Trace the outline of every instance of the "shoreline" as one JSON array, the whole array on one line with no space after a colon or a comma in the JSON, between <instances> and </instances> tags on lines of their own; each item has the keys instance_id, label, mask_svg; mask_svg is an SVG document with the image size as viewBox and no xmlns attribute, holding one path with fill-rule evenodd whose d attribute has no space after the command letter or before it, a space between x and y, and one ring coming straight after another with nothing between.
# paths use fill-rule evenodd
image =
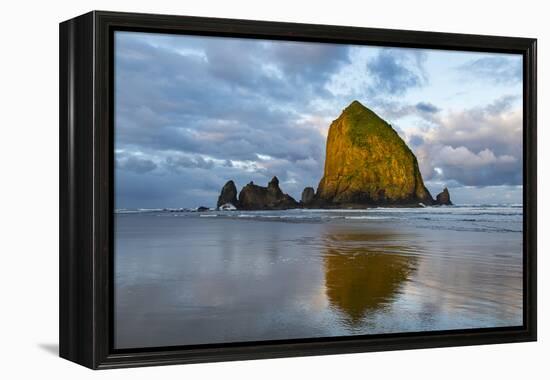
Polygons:
<instances>
[{"instance_id":1,"label":"shoreline","mask_svg":"<svg viewBox=\"0 0 550 380\"><path fill-rule=\"evenodd\" d=\"M184 207L178 208L167 207L161 208L122 208L113 210L114 214L162 212L171 213L196 213L219 212L237 212L244 211L248 212L283 211L301 210L316 211L333 211L338 210L342 211L361 210L402 209L424 209L431 210L461 208L471 207L478 208L482 207L487 208L503 207L508 208L523 208L523 204L514 203L504 204L464 204L442 205L375 205L370 206L360 205L351 206L317 207L312 206L281 209L243 209L225 210L214 207L206 207L199 211L199 207L191 208Z\"/></svg>"}]
</instances>

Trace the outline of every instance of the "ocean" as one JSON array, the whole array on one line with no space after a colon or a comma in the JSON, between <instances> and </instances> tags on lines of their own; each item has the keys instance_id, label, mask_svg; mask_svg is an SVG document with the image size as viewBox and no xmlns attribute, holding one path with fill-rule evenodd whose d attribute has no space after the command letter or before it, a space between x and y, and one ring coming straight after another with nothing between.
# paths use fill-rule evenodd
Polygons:
<instances>
[{"instance_id":1,"label":"ocean","mask_svg":"<svg viewBox=\"0 0 550 380\"><path fill-rule=\"evenodd\" d=\"M360 210L213 211L197 212L178 210L117 210L115 217L114 315L116 348L152 347L305 338L515 326L522 325L522 239L523 209L521 205L465 205L446 207L404 208L379 208Z\"/></svg>"}]
</instances>

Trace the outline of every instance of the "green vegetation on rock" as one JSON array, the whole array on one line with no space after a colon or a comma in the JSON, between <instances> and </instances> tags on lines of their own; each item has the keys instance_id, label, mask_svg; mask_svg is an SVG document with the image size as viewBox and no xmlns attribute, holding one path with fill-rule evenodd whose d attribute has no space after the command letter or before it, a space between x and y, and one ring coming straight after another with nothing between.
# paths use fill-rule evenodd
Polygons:
<instances>
[{"instance_id":1,"label":"green vegetation on rock","mask_svg":"<svg viewBox=\"0 0 550 380\"><path fill-rule=\"evenodd\" d=\"M412 204L416 203L433 204L433 199L424 185L416 157L392 127L372 111L357 101L353 101L331 125L327 140L325 170L316 195L317 201L323 204L356 205L399 204Z\"/></svg>"}]
</instances>

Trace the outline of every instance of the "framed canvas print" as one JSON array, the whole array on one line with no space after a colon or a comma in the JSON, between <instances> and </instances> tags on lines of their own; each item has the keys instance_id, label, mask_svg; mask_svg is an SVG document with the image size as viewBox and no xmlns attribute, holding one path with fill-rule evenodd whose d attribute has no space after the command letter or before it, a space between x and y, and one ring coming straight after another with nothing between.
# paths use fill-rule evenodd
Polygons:
<instances>
[{"instance_id":1,"label":"framed canvas print","mask_svg":"<svg viewBox=\"0 0 550 380\"><path fill-rule=\"evenodd\" d=\"M536 340L536 43L535 39L109 12L92 12L60 24L60 356L91 368L105 368L527 341Z\"/></svg>"}]
</instances>

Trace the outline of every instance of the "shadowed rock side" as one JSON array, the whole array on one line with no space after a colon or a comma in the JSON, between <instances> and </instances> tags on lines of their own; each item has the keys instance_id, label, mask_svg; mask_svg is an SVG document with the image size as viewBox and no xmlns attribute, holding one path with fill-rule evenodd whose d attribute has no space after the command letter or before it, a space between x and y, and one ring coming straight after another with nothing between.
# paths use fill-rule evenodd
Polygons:
<instances>
[{"instance_id":1,"label":"shadowed rock side","mask_svg":"<svg viewBox=\"0 0 550 380\"><path fill-rule=\"evenodd\" d=\"M315 192L313 188L311 187L306 187L303 191L301 197L301 202L303 205L307 205L311 204L314 200L315 196Z\"/></svg>"},{"instance_id":2,"label":"shadowed rock side","mask_svg":"<svg viewBox=\"0 0 550 380\"><path fill-rule=\"evenodd\" d=\"M369 109L357 101L353 101L330 126L327 141L324 174L320 182L316 196L316 202L319 207L343 206L347 207L377 205L416 205L420 203L431 205L434 201L423 182L416 157L391 126Z\"/></svg>"},{"instance_id":3,"label":"shadowed rock side","mask_svg":"<svg viewBox=\"0 0 550 380\"><path fill-rule=\"evenodd\" d=\"M279 186L279 181L277 177L273 177L266 188L252 183L247 184L240 192L238 201L239 205L238 208L245 210L277 210L290 209L299 207L299 203L295 199L288 195L283 193Z\"/></svg>"},{"instance_id":4,"label":"shadowed rock side","mask_svg":"<svg viewBox=\"0 0 550 380\"><path fill-rule=\"evenodd\" d=\"M232 205L236 207L238 206L237 195L237 189L234 182L231 180L224 185L218 198L217 205L218 209L225 205Z\"/></svg>"},{"instance_id":5,"label":"shadowed rock side","mask_svg":"<svg viewBox=\"0 0 550 380\"><path fill-rule=\"evenodd\" d=\"M436 196L436 200L435 203L439 205L452 205L449 192L447 188L444 188L444 190Z\"/></svg>"}]
</instances>

